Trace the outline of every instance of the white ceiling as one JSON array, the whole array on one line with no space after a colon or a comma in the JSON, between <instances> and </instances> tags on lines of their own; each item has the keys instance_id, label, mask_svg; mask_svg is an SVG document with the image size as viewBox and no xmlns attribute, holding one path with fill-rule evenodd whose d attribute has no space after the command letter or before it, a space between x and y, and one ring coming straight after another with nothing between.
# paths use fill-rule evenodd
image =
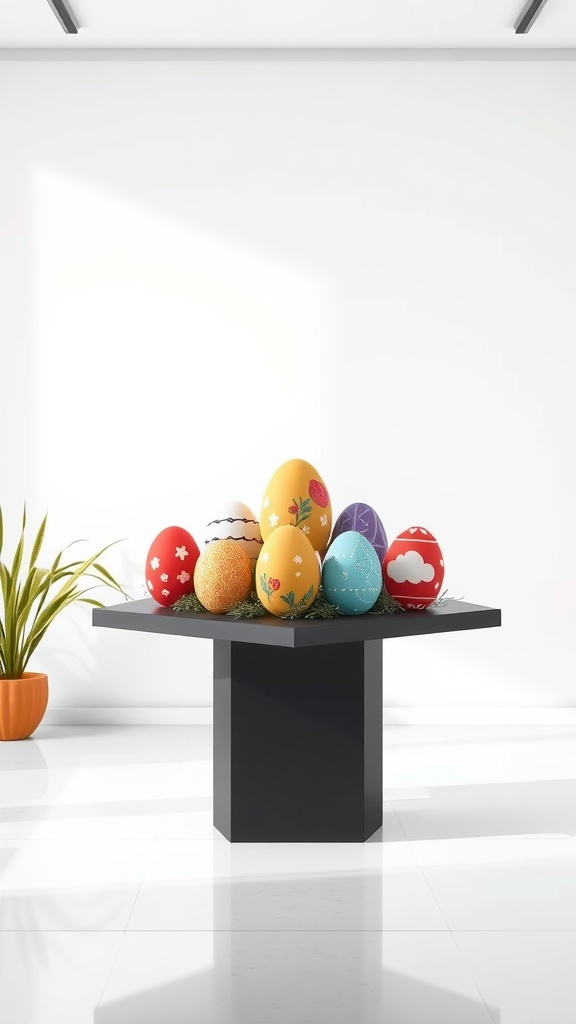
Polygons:
<instances>
[{"instance_id":1,"label":"white ceiling","mask_svg":"<svg viewBox=\"0 0 576 1024\"><path fill-rule=\"evenodd\" d=\"M449 48L576 48L576 0L549 0L527 36L517 36L512 29L524 5L524 0L107 0L69 0L81 28L77 36L66 36L46 0L0 0L0 48L63 48L67 50L90 48L319 47Z\"/></svg>"}]
</instances>

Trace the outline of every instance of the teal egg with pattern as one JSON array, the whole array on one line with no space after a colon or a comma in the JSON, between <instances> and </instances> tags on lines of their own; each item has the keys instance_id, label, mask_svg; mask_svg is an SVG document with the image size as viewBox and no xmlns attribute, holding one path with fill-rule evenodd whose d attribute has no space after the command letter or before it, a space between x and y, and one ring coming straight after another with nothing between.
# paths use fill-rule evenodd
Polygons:
<instances>
[{"instance_id":1,"label":"teal egg with pattern","mask_svg":"<svg viewBox=\"0 0 576 1024\"><path fill-rule=\"evenodd\" d=\"M370 611L376 602L382 590L382 568L376 552L371 543L359 532L351 530L338 535L329 547L323 563L322 574L322 584L325 598L345 615L359 615Z\"/></svg>"}]
</instances>

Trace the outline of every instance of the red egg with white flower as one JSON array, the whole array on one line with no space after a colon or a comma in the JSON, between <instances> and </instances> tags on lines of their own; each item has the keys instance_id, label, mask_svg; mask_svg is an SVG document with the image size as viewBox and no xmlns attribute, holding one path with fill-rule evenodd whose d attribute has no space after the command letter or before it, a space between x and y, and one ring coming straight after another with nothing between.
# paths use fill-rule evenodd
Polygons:
<instances>
[{"instance_id":1,"label":"red egg with white flower","mask_svg":"<svg viewBox=\"0 0 576 1024\"><path fill-rule=\"evenodd\" d=\"M439 596L444 577L444 562L442 552L436 539L430 531L420 526L414 526L404 531L390 545L383 561L383 584L386 591L393 598L406 610L424 610Z\"/></svg>"},{"instance_id":2,"label":"red egg with white flower","mask_svg":"<svg viewBox=\"0 0 576 1024\"><path fill-rule=\"evenodd\" d=\"M151 545L146 559L145 576L148 592L157 603L165 607L171 607L177 599L194 591L194 571L200 550L191 534L180 526L172 526L166 528L159 533Z\"/></svg>"}]
</instances>

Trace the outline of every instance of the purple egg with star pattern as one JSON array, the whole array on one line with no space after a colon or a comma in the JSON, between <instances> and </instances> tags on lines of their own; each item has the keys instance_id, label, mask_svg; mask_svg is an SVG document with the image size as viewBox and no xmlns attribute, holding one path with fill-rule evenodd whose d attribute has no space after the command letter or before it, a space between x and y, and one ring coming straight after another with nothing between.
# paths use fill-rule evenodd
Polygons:
<instances>
[{"instance_id":1,"label":"purple egg with star pattern","mask_svg":"<svg viewBox=\"0 0 576 1024\"><path fill-rule=\"evenodd\" d=\"M381 564L388 550L388 543L385 530L381 520L373 508L365 503L356 502L347 506L339 515L334 525L331 542L342 533L353 530L358 532L370 542L376 551Z\"/></svg>"}]
</instances>

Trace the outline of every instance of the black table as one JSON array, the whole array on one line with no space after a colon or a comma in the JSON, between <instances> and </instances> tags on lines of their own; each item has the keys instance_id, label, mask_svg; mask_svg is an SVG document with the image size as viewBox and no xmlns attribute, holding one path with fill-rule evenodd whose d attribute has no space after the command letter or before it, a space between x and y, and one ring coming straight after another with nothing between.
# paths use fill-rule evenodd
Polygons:
<instances>
[{"instance_id":1,"label":"black table","mask_svg":"<svg viewBox=\"0 0 576 1024\"><path fill-rule=\"evenodd\" d=\"M213 614L178 613L145 599L93 611L93 624L99 626L212 639L214 643L214 826L230 841L346 842L367 840L382 824L382 756L383 734L382 680L382 639L500 626L501 610L453 600L428 611L342 617L325 620L286 620L273 617L239 620Z\"/></svg>"}]
</instances>

